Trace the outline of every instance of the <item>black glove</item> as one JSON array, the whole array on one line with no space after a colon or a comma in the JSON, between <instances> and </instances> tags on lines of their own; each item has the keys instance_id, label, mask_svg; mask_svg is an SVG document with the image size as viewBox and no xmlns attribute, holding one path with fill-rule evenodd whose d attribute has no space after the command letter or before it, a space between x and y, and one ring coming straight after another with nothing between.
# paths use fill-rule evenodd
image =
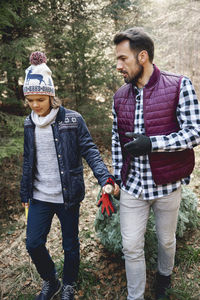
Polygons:
<instances>
[{"instance_id":1,"label":"black glove","mask_svg":"<svg viewBox=\"0 0 200 300\"><path fill-rule=\"evenodd\" d=\"M152 146L150 138L144 135L140 134L136 134L132 132L127 132L125 133L126 137L133 138L133 141L131 141L125 144L124 147L126 150L134 156L137 157L139 156L149 154L147 153L151 152Z\"/></svg>"}]
</instances>

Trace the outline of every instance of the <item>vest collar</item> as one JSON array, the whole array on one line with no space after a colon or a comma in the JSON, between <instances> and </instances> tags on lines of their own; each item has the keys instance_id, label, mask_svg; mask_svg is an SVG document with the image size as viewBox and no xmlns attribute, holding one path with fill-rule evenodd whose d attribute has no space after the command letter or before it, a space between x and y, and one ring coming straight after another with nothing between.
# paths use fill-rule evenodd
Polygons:
<instances>
[{"instance_id":1,"label":"vest collar","mask_svg":"<svg viewBox=\"0 0 200 300\"><path fill-rule=\"evenodd\" d=\"M145 86L143 87L147 89L148 89L153 87L158 81L160 77L160 71L156 65L154 63L153 65L154 69L152 74L149 80ZM133 86L133 92L134 94L134 89L138 89L138 87L137 86ZM131 88L131 83L130 86Z\"/></svg>"},{"instance_id":2,"label":"vest collar","mask_svg":"<svg viewBox=\"0 0 200 300\"><path fill-rule=\"evenodd\" d=\"M160 71L155 64L153 64L154 70L148 82L145 86L146 89L147 87L147 89L152 87L155 86L155 85L158 81L160 77Z\"/></svg>"}]
</instances>

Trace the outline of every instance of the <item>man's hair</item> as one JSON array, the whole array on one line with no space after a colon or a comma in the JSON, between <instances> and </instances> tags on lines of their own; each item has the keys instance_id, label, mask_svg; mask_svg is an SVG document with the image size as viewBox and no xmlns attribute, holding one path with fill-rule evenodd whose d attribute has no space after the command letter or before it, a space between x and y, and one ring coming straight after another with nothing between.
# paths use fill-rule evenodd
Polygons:
<instances>
[{"instance_id":1,"label":"man's hair","mask_svg":"<svg viewBox=\"0 0 200 300\"><path fill-rule=\"evenodd\" d=\"M130 48L132 50L136 52L137 54L143 50L146 50L149 56L149 61L152 62L154 57L154 43L152 39L150 37L142 28L138 27L133 27L121 32L117 33L114 38L114 44L117 45L123 41L125 40L129 40Z\"/></svg>"}]
</instances>

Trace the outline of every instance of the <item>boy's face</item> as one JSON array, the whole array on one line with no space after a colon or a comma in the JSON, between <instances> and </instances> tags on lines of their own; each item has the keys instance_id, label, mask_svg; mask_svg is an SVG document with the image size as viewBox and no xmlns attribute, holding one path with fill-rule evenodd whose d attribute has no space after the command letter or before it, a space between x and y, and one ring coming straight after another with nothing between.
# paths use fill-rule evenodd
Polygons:
<instances>
[{"instance_id":1,"label":"boy's face","mask_svg":"<svg viewBox=\"0 0 200 300\"><path fill-rule=\"evenodd\" d=\"M38 115L41 116L47 116L45 115L49 114L51 108L50 107L50 97L47 95L27 95L26 98L28 102L29 107Z\"/></svg>"}]
</instances>

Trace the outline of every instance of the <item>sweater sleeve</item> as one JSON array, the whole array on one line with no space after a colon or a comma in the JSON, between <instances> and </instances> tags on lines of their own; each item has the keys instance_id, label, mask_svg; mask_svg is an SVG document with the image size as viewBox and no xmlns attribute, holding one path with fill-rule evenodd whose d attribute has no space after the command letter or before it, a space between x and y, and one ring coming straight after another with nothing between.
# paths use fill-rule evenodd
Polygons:
<instances>
[{"instance_id":1,"label":"sweater sleeve","mask_svg":"<svg viewBox=\"0 0 200 300\"><path fill-rule=\"evenodd\" d=\"M200 144L200 108L194 88L191 82L188 78L184 77L182 80L181 84L179 97L179 101L176 112L178 121L180 128L179 132L175 132L168 135L151 136L150 138L152 143L152 152L168 152L181 151L190 148L190 149Z\"/></svg>"}]
</instances>

